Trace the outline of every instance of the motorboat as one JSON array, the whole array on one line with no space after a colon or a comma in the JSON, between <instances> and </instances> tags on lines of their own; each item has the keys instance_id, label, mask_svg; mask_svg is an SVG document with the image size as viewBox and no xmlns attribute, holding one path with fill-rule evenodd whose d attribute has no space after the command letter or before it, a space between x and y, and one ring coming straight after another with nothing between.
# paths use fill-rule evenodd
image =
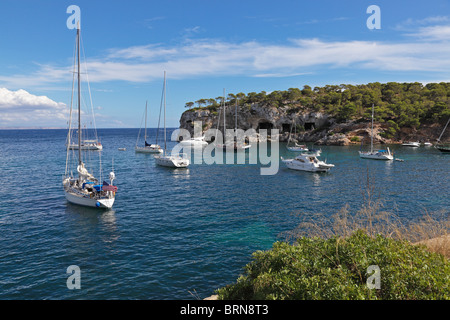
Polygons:
<instances>
[{"instance_id":1,"label":"motorboat","mask_svg":"<svg viewBox=\"0 0 450 320\"><path fill-rule=\"evenodd\" d=\"M420 147L420 142L406 142L402 144L402 146L415 147Z\"/></svg>"},{"instance_id":2,"label":"motorboat","mask_svg":"<svg viewBox=\"0 0 450 320\"><path fill-rule=\"evenodd\" d=\"M287 148L289 151L296 152L308 152L309 150L306 145L300 145L296 143L295 144L294 146L287 146Z\"/></svg>"},{"instance_id":3,"label":"motorboat","mask_svg":"<svg viewBox=\"0 0 450 320\"><path fill-rule=\"evenodd\" d=\"M285 159L281 157L282 162L286 164L286 166L290 169L303 171L316 172L326 172L335 166L333 164L329 164L323 161L318 159L316 156L312 155L301 154L292 159Z\"/></svg>"},{"instance_id":4,"label":"motorboat","mask_svg":"<svg viewBox=\"0 0 450 320\"><path fill-rule=\"evenodd\" d=\"M206 141L204 136L200 137L195 137L190 139L178 141L181 146L204 146L208 145L208 142Z\"/></svg>"}]
</instances>

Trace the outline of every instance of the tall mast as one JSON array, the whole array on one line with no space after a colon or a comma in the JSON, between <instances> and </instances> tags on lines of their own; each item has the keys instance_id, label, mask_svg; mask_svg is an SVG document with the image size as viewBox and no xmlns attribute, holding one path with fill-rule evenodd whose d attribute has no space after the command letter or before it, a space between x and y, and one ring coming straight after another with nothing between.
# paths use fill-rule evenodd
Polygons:
<instances>
[{"instance_id":1,"label":"tall mast","mask_svg":"<svg viewBox=\"0 0 450 320\"><path fill-rule=\"evenodd\" d=\"M145 116L145 127L144 138L146 144L147 134L147 102L149 101L146 101Z\"/></svg>"},{"instance_id":2,"label":"tall mast","mask_svg":"<svg viewBox=\"0 0 450 320\"><path fill-rule=\"evenodd\" d=\"M371 137L371 154L373 151L373 131L374 115L374 104L372 104L372 122Z\"/></svg>"},{"instance_id":3,"label":"tall mast","mask_svg":"<svg viewBox=\"0 0 450 320\"><path fill-rule=\"evenodd\" d=\"M237 99L236 97L235 106L235 133L237 130Z\"/></svg>"},{"instance_id":4,"label":"tall mast","mask_svg":"<svg viewBox=\"0 0 450 320\"><path fill-rule=\"evenodd\" d=\"M81 153L81 89L80 68L80 26L78 21L77 36L77 48L78 80L78 154L79 162L80 166L82 164Z\"/></svg>"},{"instance_id":5,"label":"tall mast","mask_svg":"<svg viewBox=\"0 0 450 320\"><path fill-rule=\"evenodd\" d=\"M223 106L224 114L223 133L223 141L224 139L223 143L225 144L226 136L226 118L225 95L225 87L223 90Z\"/></svg>"},{"instance_id":6,"label":"tall mast","mask_svg":"<svg viewBox=\"0 0 450 320\"><path fill-rule=\"evenodd\" d=\"M164 157L166 154L166 71L164 71L164 84L163 88L164 96Z\"/></svg>"},{"instance_id":7,"label":"tall mast","mask_svg":"<svg viewBox=\"0 0 450 320\"><path fill-rule=\"evenodd\" d=\"M440 141L440 140L442 137L447 127L450 122L450 117L446 124L442 132L437 140L439 143Z\"/></svg>"}]
</instances>

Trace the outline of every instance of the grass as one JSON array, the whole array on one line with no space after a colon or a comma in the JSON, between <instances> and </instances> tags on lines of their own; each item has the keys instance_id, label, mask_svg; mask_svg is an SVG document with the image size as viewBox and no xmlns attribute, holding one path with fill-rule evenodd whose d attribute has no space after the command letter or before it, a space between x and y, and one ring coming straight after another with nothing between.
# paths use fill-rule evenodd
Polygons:
<instances>
[{"instance_id":1,"label":"grass","mask_svg":"<svg viewBox=\"0 0 450 320\"><path fill-rule=\"evenodd\" d=\"M287 241L291 241L303 236L316 237L320 237L326 239L333 237L337 237L346 238L352 235L356 230L364 230L366 234L372 237L379 235L397 240L406 240L413 244L424 244L433 252L439 253L450 259L450 221L449 212L442 211L431 214L425 210L420 218L414 221L406 222L399 217L391 210L386 210L382 201L376 193L372 177L368 170L364 188L361 188L361 194L363 198L363 206L354 214L350 213L348 204L336 213L330 217L319 214L316 214L312 217L306 217L299 213L299 218L302 222L293 230L285 233Z\"/></svg>"}]
</instances>

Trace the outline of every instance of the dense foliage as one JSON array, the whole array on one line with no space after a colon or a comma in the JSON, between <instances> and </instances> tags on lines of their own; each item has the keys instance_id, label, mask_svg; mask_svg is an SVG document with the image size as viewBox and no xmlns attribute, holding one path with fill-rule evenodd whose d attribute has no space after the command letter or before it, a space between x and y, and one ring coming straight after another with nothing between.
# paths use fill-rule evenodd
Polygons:
<instances>
[{"instance_id":1,"label":"dense foliage","mask_svg":"<svg viewBox=\"0 0 450 320\"><path fill-rule=\"evenodd\" d=\"M235 284L217 290L220 299L389 299L450 299L450 262L442 255L430 252L425 247L412 245L408 242L390 239L380 235L374 238L370 237L362 230L345 239L336 237L329 239L303 237L294 245L283 242L276 242L271 250L254 252L253 261L245 267L245 274L240 277ZM366 272L371 264L380 267L381 289L370 289L367 285L367 280L370 275Z\"/></svg>"},{"instance_id":2,"label":"dense foliage","mask_svg":"<svg viewBox=\"0 0 450 320\"><path fill-rule=\"evenodd\" d=\"M303 108L315 111L322 111L331 115L340 121L349 120L370 120L372 103L375 105L375 121L389 123L389 135L393 135L402 127L419 128L421 124L438 122L445 123L450 116L450 83L431 83L424 85L420 83L405 83L389 82L384 84L376 82L362 85L329 85L312 88L306 85L303 89L291 88L285 91L273 91L267 94L265 91L257 92L230 94L226 97L227 103L234 105L236 101L241 105L248 105L254 103L260 103L278 107L287 106L299 111ZM222 97L208 99L200 99L195 102L186 102L186 108L192 108L196 103L199 108L208 108L215 111L222 102Z\"/></svg>"}]
</instances>

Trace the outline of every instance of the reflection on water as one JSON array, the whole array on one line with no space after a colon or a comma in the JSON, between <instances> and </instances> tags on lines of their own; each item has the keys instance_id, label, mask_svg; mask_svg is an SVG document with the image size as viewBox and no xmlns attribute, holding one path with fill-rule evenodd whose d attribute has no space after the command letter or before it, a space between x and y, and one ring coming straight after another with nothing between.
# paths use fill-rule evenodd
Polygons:
<instances>
[{"instance_id":1,"label":"reflection on water","mask_svg":"<svg viewBox=\"0 0 450 320\"><path fill-rule=\"evenodd\" d=\"M116 221L116 212L112 209L102 209L80 206L67 202L65 210L66 216L69 223L68 227L69 227L71 233L75 235L74 240L80 239L83 240L91 235L96 235L100 238L102 242L109 243L113 243L118 240L120 236Z\"/></svg>"}]
</instances>

